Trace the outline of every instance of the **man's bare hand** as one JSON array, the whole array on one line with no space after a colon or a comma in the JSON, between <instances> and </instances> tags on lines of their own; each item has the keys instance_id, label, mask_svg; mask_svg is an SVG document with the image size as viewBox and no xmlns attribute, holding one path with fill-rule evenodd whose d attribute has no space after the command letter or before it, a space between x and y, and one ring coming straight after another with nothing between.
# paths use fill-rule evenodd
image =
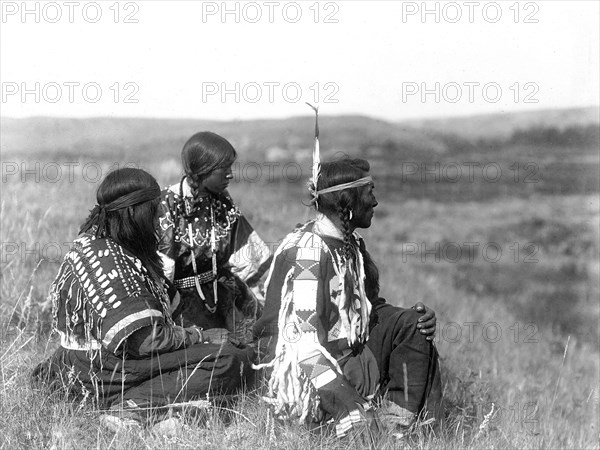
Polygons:
<instances>
[{"instance_id":1,"label":"man's bare hand","mask_svg":"<svg viewBox=\"0 0 600 450\"><path fill-rule=\"evenodd\" d=\"M423 314L418 320L417 328L419 329L422 334L426 335L426 339L432 341L435 335L437 319L434 311L426 306L421 302L417 302L412 308L418 312Z\"/></svg>"}]
</instances>

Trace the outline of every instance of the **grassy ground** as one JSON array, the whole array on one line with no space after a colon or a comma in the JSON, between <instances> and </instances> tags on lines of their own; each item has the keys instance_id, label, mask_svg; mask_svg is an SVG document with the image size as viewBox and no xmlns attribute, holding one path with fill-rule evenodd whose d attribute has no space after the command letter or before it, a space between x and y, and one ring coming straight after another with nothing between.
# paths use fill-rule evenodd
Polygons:
<instances>
[{"instance_id":1,"label":"grassy ground","mask_svg":"<svg viewBox=\"0 0 600 450\"><path fill-rule=\"evenodd\" d=\"M409 306L420 299L436 310L439 322L436 342L441 355L446 405L446 422L442 428L430 433L423 428L401 445L411 448L599 448L598 285L598 242L599 210L598 196L572 196L498 197L491 201L440 203L430 199L404 201L386 193L383 185L377 187L380 203L373 226L362 233L381 270L382 294L390 303ZM2 185L1 235L2 247L0 299L0 448L282 448L352 448L354 444L336 441L329 433L310 432L296 425L275 423L254 392L247 392L236 406L236 413L218 407L205 414L184 414L189 427L173 439L146 432L114 434L99 426L99 411L89 405L72 402L29 385L28 375L34 366L50 354L57 344L48 341L49 311L44 297L61 259L94 201L97 184L77 178L56 183L10 180ZM309 217L299 198L301 186L283 183L276 186L256 184L232 186L232 194L260 234L273 245L296 223ZM176 180L177 167L147 166L163 183ZM400 445L389 437L378 444L383 449Z\"/></svg>"}]
</instances>

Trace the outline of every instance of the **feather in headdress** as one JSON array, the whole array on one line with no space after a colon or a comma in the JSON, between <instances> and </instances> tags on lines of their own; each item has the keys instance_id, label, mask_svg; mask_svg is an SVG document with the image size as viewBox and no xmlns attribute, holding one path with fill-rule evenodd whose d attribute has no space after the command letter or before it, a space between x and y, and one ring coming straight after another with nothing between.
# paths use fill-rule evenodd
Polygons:
<instances>
[{"instance_id":1,"label":"feather in headdress","mask_svg":"<svg viewBox=\"0 0 600 450\"><path fill-rule=\"evenodd\" d=\"M314 187L314 190L312 190L313 197L313 201L317 201L317 185L320 174L321 167L320 156L319 134L318 117L318 106L316 107L307 102L306 104L312 108L315 112L315 135L313 152L312 175L312 183Z\"/></svg>"}]
</instances>

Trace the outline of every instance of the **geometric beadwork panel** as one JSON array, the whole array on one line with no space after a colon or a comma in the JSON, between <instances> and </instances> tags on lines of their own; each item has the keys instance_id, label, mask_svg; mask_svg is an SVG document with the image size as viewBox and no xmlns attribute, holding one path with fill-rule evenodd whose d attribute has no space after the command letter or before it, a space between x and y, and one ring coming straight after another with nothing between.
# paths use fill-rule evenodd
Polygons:
<instances>
[{"instance_id":1,"label":"geometric beadwork panel","mask_svg":"<svg viewBox=\"0 0 600 450\"><path fill-rule=\"evenodd\" d=\"M318 279L319 273L319 261L303 260L296 260L296 262L294 274L294 278L298 280L314 280Z\"/></svg>"}]
</instances>

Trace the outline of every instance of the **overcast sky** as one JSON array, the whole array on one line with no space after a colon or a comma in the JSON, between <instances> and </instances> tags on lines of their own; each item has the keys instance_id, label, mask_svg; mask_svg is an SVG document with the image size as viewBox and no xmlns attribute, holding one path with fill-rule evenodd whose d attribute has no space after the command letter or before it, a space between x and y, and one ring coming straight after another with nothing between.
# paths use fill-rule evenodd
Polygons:
<instances>
[{"instance_id":1,"label":"overcast sky","mask_svg":"<svg viewBox=\"0 0 600 450\"><path fill-rule=\"evenodd\" d=\"M191 1L85 2L27 2L25 12L22 2L3 1L0 39L1 115L16 117L39 115L74 117L101 116L128 116L217 119L243 119L281 117L309 114L305 101L319 103L324 114L364 114L391 120L564 107L598 105L599 90L599 1L477 2L375 2L371 1L305 2L195 2Z\"/></svg>"}]
</instances>

